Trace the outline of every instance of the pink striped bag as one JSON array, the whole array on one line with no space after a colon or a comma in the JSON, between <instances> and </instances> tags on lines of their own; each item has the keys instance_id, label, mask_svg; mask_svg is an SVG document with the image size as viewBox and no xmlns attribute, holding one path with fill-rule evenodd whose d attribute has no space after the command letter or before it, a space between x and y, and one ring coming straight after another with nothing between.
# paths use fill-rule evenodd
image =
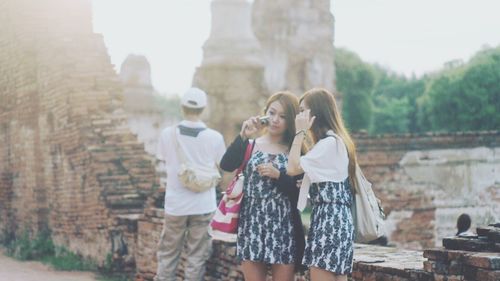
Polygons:
<instances>
[{"instance_id":1,"label":"pink striped bag","mask_svg":"<svg viewBox=\"0 0 500 281\"><path fill-rule=\"evenodd\" d=\"M242 172L251 156L255 141L251 144L249 143L246 148L244 159L240 167L237 169L235 177L232 179L227 188L210 223L209 232L213 239L232 243L236 242L237 230L240 208L243 195L243 189L244 177Z\"/></svg>"}]
</instances>

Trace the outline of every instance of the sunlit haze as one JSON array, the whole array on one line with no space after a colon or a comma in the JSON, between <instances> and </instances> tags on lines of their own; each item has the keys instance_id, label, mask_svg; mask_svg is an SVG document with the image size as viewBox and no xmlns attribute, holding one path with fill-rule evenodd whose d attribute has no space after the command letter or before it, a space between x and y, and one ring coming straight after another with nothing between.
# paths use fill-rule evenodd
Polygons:
<instances>
[{"instance_id":1,"label":"sunlit haze","mask_svg":"<svg viewBox=\"0 0 500 281\"><path fill-rule=\"evenodd\" d=\"M466 60L484 45L495 46L500 45L500 1L496 0L422 0L418 1L398 0L332 0L332 11L335 17L335 46L347 48L357 53L366 61L380 64L400 73L421 75L426 72L438 70L445 62L456 59ZM94 32L102 34L116 71L129 53L145 55L151 64L153 85L160 93L182 93L191 83L195 68L200 65L202 58L202 45L208 37L210 29L210 0L93 0L93 13Z\"/></svg>"}]
</instances>

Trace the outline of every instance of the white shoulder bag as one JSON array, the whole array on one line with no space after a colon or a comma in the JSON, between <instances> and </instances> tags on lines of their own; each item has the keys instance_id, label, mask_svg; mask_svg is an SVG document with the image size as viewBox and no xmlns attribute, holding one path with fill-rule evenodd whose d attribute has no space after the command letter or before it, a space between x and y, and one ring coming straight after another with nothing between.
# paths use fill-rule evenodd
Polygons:
<instances>
[{"instance_id":1,"label":"white shoulder bag","mask_svg":"<svg viewBox=\"0 0 500 281\"><path fill-rule=\"evenodd\" d=\"M385 215L382 208L380 206L380 200L375 195L372 189L372 185L365 177L358 164L356 167L356 177L357 185L355 199L352 210L356 235L355 243L367 243L385 235Z\"/></svg>"}]
</instances>

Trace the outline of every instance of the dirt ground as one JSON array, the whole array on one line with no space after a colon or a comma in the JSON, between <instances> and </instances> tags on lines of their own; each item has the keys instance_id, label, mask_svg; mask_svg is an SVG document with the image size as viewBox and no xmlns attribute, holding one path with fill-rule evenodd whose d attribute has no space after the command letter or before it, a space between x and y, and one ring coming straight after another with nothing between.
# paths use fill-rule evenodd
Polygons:
<instances>
[{"instance_id":1,"label":"dirt ground","mask_svg":"<svg viewBox=\"0 0 500 281\"><path fill-rule=\"evenodd\" d=\"M4 255L4 254L0 249L0 281L96 281L94 274L90 272L79 272L57 271L50 268L50 267L39 262L30 261L24 262L13 259Z\"/></svg>"}]
</instances>

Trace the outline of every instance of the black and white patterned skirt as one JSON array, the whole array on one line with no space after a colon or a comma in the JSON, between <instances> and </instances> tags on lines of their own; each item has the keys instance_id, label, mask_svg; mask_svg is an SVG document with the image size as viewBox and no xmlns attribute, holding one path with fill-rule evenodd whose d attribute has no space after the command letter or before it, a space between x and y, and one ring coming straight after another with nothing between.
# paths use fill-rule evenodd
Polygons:
<instances>
[{"instance_id":1,"label":"black and white patterned skirt","mask_svg":"<svg viewBox=\"0 0 500 281\"><path fill-rule=\"evenodd\" d=\"M268 264L293 264L295 260L295 245L290 203L284 196L266 198L244 197L238 227L237 252L237 257L241 260L246 260L260 262Z\"/></svg>"},{"instance_id":2,"label":"black and white patterned skirt","mask_svg":"<svg viewBox=\"0 0 500 281\"><path fill-rule=\"evenodd\" d=\"M313 203L310 228L308 234L305 252L303 260L303 264L310 267L317 267L341 275L352 273L354 228L351 211L352 195L346 182L338 183L328 182L311 185L310 194Z\"/></svg>"}]
</instances>

